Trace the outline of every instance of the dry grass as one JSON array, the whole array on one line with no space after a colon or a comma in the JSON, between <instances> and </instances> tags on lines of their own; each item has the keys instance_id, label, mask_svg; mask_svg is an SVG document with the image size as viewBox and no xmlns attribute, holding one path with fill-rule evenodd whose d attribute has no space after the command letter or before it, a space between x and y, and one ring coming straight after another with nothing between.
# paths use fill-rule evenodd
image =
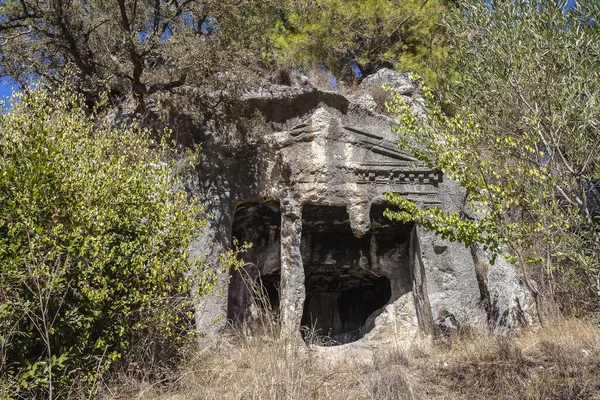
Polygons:
<instances>
[{"instance_id":1,"label":"dry grass","mask_svg":"<svg viewBox=\"0 0 600 400\"><path fill-rule=\"evenodd\" d=\"M104 399L145 399L168 400L217 399L499 399L600 399L600 331L595 323L578 320L565 320L550 327L526 330L511 338L495 339L486 333L472 334L468 337L456 338L443 344L416 347L406 354L389 349L371 354L371 363L360 363L352 359L337 362L302 346L293 346L275 339L269 334L249 338L235 334L229 344L217 350L199 351L166 382L154 385L129 382L118 389L104 390Z\"/></svg>"},{"instance_id":2,"label":"dry grass","mask_svg":"<svg viewBox=\"0 0 600 400\"><path fill-rule=\"evenodd\" d=\"M411 391L413 385L407 380L406 367L386 360L385 373L381 372L384 366L376 367L364 363L327 361L319 352L313 351L302 345L287 343L265 336L250 338L237 334L230 343L218 349L198 351L167 383L153 384L120 380L121 384L112 388L104 387L103 400L138 399L163 400L222 399L340 399L413 399Z\"/></svg>"},{"instance_id":3,"label":"dry grass","mask_svg":"<svg viewBox=\"0 0 600 400\"><path fill-rule=\"evenodd\" d=\"M429 369L421 368L426 374L421 382L426 387L435 387L443 398L553 399L600 399L600 331L594 322L579 320L563 320L548 327L523 331L515 337L497 340L487 335L480 335L470 339L458 342L432 356Z\"/></svg>"}]
</instances>

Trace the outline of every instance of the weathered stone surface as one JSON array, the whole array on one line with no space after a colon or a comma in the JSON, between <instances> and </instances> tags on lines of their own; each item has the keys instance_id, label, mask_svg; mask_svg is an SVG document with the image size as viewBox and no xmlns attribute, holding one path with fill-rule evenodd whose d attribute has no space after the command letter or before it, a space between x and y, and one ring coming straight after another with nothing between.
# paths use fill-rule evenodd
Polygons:
<instances>
[{"instance_id":1,"label":"weathered stone surface","mask_svg":"<svg viewBox=\"0 0 600 400\"><path fill-rule=\"evenodd\" d=\"M478 243L471 246L471 252L485 289L485 298L489 324L496 334L502 334L519 327L530 325L535 319L534 302L530 294L518 278L515 268L502 257L498 257L492 267L489 262L489 257Z\"/></svg>"},{"instance_id":2,"label":"weathered stone surface","mask_svg":"<svg viewBox=\"0 0 600 400\"><path fill-rule=\"evenodd\" d=\"M265 123L242 133L213 131L203 133L205 154L201 168L199 191L204 198L212 201L213 222L193 246L193 256L205 258L218 271L218 254L231 245L232 235L255 246L243 256L247 266L243 272L232 272L229 286L221 279L222 291L198 308L197 329L211 337L218 334L226 318L236 324L251 325L260 310L267 308L279 315L283 334L297 337L301 325L311 325L317 335L343 344L357 340L385 342L412 341L417 333L433 333L434 320L451 313L460 324L478 324L486 322L482 290L475 266L478 261L469 249L459 244L451 243L413 226L390 221L383 217L386 191L396 192L423 207L439 206L448 211L462 211L465 195L455 183L445 180L440 172L421 165L408 153L398 149L396 139L389 129L394 119L373 113L363 102L355 103L338 93L321 91L307 87L273 86L243 95L241 113L251 116L259 111ZM520 286L507 263L501 271L487 273L487 293L493 292L501 314L517 312ZM424 112L418 86L405 75L386 70L364 80L362 87L367 91L385 83L397 87L410 101L417 113ZM500 287L508 282L513 286L505 301ZM264 296L257 300L256 284Z\"/></svg>"},{"instance_id":3,"label":"weathered stone surface","mask_svg":"<svg viewBox=\"0 0 600 400\"><path fill-rule=\"evenodd\" d=\"M283 207L281 229L281 292L280 309L282 333L288 336L292 335L297 332L302 318L302 313L305 297L304 277L305 277L302 259L302 255L300 251L302 228L302 205L286 199L283 203Z\"/></svg>"},{"instance_id":4,"label":"weathered stone surface","mask_svg":"<svg viewBox=\"0 0 600 400\"><path fill-rule=\"evenodd\" d=\"M400 73L389 69L383 68L373 74L368 76L362 81L360 86L365 89L378 89L384 84L390 85L396 91L401 95L412 96L418 94L418 86L410 78L408 73Z\"/></svg>"},{"instance_id":5,"label":"weathered stone surface","mask_svg":"<svg viewBox=\"0 0 600 400\"><path fill-rule=\"evenodd\" d=\"M439 317L449 312L453 314L460 320L475 324L485 323L486 316L481 304L481 298L473 261L470 251L463 245L450 242L440 238L431 232L417 228L417 234L421 242L422 261L425 266L425 274L427 278L429 301L434 319Z\"/></svg>"},{"instance_id":6,"label":"weathered stone surface","mask_svg":"<svg viewBox=\"0 0 600 400\"><path fill-rule=\"evenodd\" d=\"M228 188L230 184L224 180L225 176L214 176L204 180L197 195L202 196L207 207L208 220L207 225L200 233L191 244L189 251L191 257L201 260L203 264L212 270L216 277L214 289L214 295L203 297L197 301L195 315L197 328L205 337L207 342L217 342L220 332L226 323L226 314L222 313L227 306L227 298L225 294L228 288L229 274L225 265L220 264L220 256L231 248L231 226L233 214L233 206ZM197 271L192 271L195 277L199 278Z\"/></svg>"},{"instance_id":7,"label":"weathered stone surface","mask_svg":"<svg viewBox=\"0 0 600 400\"><path fill-rule=\"evenodd\" d=\"M362 95L353 100L354 103L359 105L371 111L374 111L378 106L377 102L375 100L372 95L366 93Z\"/></svg>"},{"instance_id":8,"label":"weathered stone surface","mask_svg":"<svg viewBox=\"0 0 600 400\"><path fill-rule=\"evenodd\" d=\"M434 322L435 327L438 331L439 336L443 337L451 337L457 333L460 329L460 325L455 316L451 313L447 313L447 314L438 318Z\"/></svg>"},{"instance_id":9,"label":"weathered stone surface","mask_svg":"<svg viewBox=\"0 0 600 400\"><path fill-rule=\"evenodd\" d=\"M414 113L420 117L425 117L425 108L424 101L418 88L418 84L410 79L410 74L406 73L401 73L388 69L384 68L367 77L362 81L360 86L363 90L370 91L376 91L381 90L382 85L387 85L393 88L397 92L404 97L408 104L412 106ZM368 108L373 109L372 103L369 103L368 94L356 100ZM372 101L376 104L375 100L371 97Z\"/></svg>"}]
</instances>

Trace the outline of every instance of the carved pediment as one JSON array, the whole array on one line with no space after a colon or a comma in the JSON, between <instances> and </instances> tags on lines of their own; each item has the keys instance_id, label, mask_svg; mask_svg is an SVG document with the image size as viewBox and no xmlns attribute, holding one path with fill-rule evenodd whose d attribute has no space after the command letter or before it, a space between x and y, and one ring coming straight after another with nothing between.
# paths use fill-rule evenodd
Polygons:
<instances>
[{"instance_id":1,"label":"carved pediment","mask_svg":"<svg viewBox=\"0 0 600 400\"><path fill-rule=\"evenodd\" d=\"M390 124L382 124L381 119L371 127L366 120L361 124L351 124L343 120L343 116L332 115L326 108L321 107L316 109L309 118L293 126L289 130L276 133L276 150L282 152L289 164L293 164L300 175L307 175L300 181L306 181L322 175L337 176L338 180L363 184L410 184L415 183L437 185L442 179L442 174L438 171L427 168L420 164L418 160L409 153L398 149L395 135L391 133ZM335 174L334 170L342 171L344 177ZM328 181L325 177L319 181Z\"/></svg>"}]
</instances>

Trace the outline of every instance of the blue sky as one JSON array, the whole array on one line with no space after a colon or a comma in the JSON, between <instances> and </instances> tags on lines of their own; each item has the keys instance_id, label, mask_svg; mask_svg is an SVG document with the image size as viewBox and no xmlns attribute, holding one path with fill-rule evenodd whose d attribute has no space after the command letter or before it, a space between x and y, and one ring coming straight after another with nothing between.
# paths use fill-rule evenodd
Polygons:
<instances>
[{"instance_id":1,"label":"blue sky","mask_svg":"<svg viewBox=\"0 0 600 400\"><path fill-rule=\"evenodd\" d=\"M13 88L15 84L13 81L8 78L4 77L3 77L1 78L0 79L0 103L4 103L4 100L8 98L11 94L13 90Z\"/></svg>"}]
</instances>

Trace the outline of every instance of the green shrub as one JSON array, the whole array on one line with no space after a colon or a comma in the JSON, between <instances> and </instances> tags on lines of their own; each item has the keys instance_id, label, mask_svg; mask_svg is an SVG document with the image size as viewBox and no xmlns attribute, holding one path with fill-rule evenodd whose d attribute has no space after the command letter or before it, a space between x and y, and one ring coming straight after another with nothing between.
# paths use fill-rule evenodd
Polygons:
<instances>
[{"instance_id":1,"label":"green shrub","mask_svg":"<svg viewBox=\"0 0 600 400\"><path fill-rule=\"evenodd\" d=\"M138 337L154 332L160 346L178 346L177 340L182 340L178 328L185 326L190 302L188 270L194 266L186 251L191 238L203 225L201 205L187 196L181 180L173 172L174 156L165 141L158 144L151 140L148 131L136 128L114 128L106 115L86 112L82 99L66 91L55 93L42 89L23 95L10 112L0 117L0 385L17 384L23 397L64 398L77 385L93 390L103 373L125 356Z\"/></svg>"}]
</instances>

